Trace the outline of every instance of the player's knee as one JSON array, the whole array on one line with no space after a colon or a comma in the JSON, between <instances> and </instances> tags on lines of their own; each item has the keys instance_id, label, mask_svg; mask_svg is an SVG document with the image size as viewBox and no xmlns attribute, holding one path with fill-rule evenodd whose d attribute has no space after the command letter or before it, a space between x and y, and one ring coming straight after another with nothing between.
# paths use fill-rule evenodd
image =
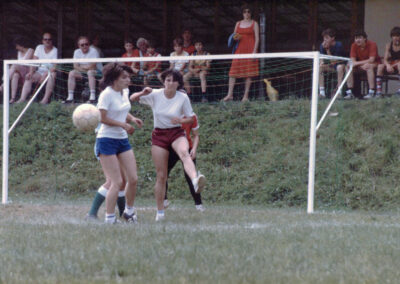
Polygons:
<instances>
[{"instance_id":1,"label":"player's knee","mask_svg":"<svg viewBox=\"0 0 400 284\"><path fill-rule=\"evenodd\" d=\"M133 174L131 175L127 178L127 182L132 185L136 185L138 181L138 177L137 174ZM126 183L124 182L123 182L124 184Z\"/></svg>"}]
</instances>

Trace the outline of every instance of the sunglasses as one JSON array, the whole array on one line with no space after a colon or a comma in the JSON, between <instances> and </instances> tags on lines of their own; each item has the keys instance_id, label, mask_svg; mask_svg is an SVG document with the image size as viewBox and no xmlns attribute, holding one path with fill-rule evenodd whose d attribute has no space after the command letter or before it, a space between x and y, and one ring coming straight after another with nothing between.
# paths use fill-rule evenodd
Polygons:
<instances>
[{"instance_id":1,"label":"sunglasses","mask_svg":"<svg viewBox=\"0 0 400 284\"><path fill-rule=\"evenodd\" d=\"M80 47L89 46L89 43L83 43L79 45Z\"/></svg>"},{"instance_id":2,"label":"sunglasses","mask_svg":"<svg viewBox=\"0 0 400 284\"><path fill-rule=\"evenodd\" d=\"M43 38L44 41L52 41L52 39L50 38Z\"/></svg>"}]
</instances>

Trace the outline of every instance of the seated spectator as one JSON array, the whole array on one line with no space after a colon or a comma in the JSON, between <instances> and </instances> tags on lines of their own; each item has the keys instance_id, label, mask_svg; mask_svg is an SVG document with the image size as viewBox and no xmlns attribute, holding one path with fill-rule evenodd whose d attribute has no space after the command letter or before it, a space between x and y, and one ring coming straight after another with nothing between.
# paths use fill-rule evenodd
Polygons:
<instances>
[{"instance_id":1,"label":"seated spectator","mask_svg":"<svg viewBox=\"0 0 400 284\"><path fill-rule=\"evenodd\" d=\"M190 56L187 52L183 50L183 42L182 38L175 38L173 42L174 48L174 52L171 53L170 56ZM174 69L178 71L183 75L188 71L188 60L178 60L174 61L170 61L170 69Z\"/></svg>"},{"instance_id":2,"label":"seated spectator","mask_svg":"<svg viewBox=\"0 0 400 284\"><path fill-rule=\"evenodd\" d=\"M376 96L378 97L382 95L382 77L385 72L392 74L397 70L398 75L399 83L400 84L400 27L394 27L391 31L390 35L391 37L391 42L387 43L385 47L385 51L383 63L378 65L376 82L377 86L377 91ZM400 95L400 85L399 85L397 90L396 95Z\"/></svg>"},{"instance_id":3,"label":"seated spectator","mask_svg":"<svg viewBox=\"0 0 400 284\"><path fill-rule=\"evenodd\" d=\"M98 51L99 58L104 58L104 55L100 47L101 40L99 35L95 35L92 40L90 47L96 49L97 53ZM103 64L101 63L97 63L96 66L97 70L98 70L102 71L103 67Z\"/></svg>"},{"instance_id":4,"label":"seated spectator","mask_svg":"<svg viewBox=\"0 0 400 284\"><path fill-rule=\"evenodd\" d=\"M192 43L192 34L190 30L186 29L185 29L182 34L183 42L183 50L187 52L190 55L192 55L195 51L196 50L195 47Z\"/></svg>"},{"instance_id":5,"label":"seated spectator","mask_svg":"<svg viewBox=\"0 0 400 284\"><path fill-rule=\"evenodd\" d=\"M135 49L133 52L133 56L131 57L144 57L147 51L148 45L148 41L144 38L139 38L136 43L136 45L138 49ZM142 61L140 62L133 62L131 66L133 71L135 75L143 76L144 74L143 65L144 67L144 62Z\"/></svg>"},{"instance_id":6,"label":"seated spectator","mask_svg":"<svg viewBox=\"0 0 400 284\"><path fill-rule=\"evenodd\" d=\"M138 56L138 51L134 49L134 41L130 38L126 38L124 42L124 47L126 52L122 55L123 58L136 57ZM124 62L125 65L131 66L132 64L132 62Z\"/></svg>"},{"instance_id":7,"label":"seated spectator","mask_svg":"<svg viewBox=\"0 0 400 284\"><path fill-rule=\"evenodd\" d=\"M350 57L353 63L353 70L349 77L347 82L348 90L346 91L346 95L343 99L351 99L355 96L353 95L354 79L354 73L366 72L368 80L369 89L368 94L364 96L364 99L368 99L373 98L375 91L375 75L374 70L380 62L380 58L378 54L378 51L376 43L367 39L367 34L363 31L360 30L355 32L354 38L354 42L351 47ZM349 68L347 65L347 69Z\"/></svg>"},{"instance_id":8,"label":"seated spectator","mask_svg":"<svg viewBox=\"0 0 400 284\"><path fill-rule=\"evenodd\" d=\"M74 69L69 72L68 81L68 95L67 99L65 103L74 103L74 93L76 85L76 79L81 80L87 77L89 84L90 95L89 102L94 104L96 100L96 74L101 76L101 70L97 70L96 63L74 63L73 66ZM80 36L77 41L78 49L74 50L73 58L76 59L99 58L98 51L94 48L90 46L89 38L85 36Z\"/></svg>"},{"instance_id":9,"label":"seated spectator","mask_svg":"<svg viewBox=\"0 0 400 284\"><path fill-rule=\"evenodd\" d=\"M320 53L323 54L335 56L344 56L344 49L342 44L340 41L336 41L335 37L336 35L334 30L328 28L322 32L323 41L320 46ZM320 97L325 98L326 96L325 88L324 83L324 75L323 77L324 72L332 72L337 71L337 85L336 89L342 82L345 68L345 64L341 64L331 60L329 64L322 62L320 66L319 89L319 93ZM333 96L336 91L332 94Z\"/></svg>"},{"instance_id":10,"label":"seated spectator","mask_svg":"<svg viewBox=\"0 0 400 284\"><path fill-rule=\"evenodd\" d=\"M143 65L144 73L144 85L147 86L152 78L158 78L162 84L162 81L160 77L161 69L161 62L159 61L152 61L150 62L144 62L144 67ZM162 55L158 53L155 50L154 44L152 42L148 42L148 46L147 51L145 55L145 57L159 57Z\"/></svg>"},{"instance_id":11,"label":"seated spectator","mask_svg":"<svg viewBox=\"0 0 400 284\"><path fill-rule=\"evenodd\" d=\"M50 76L47 82L44 96L40 103L43 104L47 104L53 91L55 83L56 71L54 64L45 64L37 68L32 66L30 68L28 73L25 77L25 81L22 90L21 97L18 101L18 103L24 102L31 91L33 83L40 83L44 81L48 75L48 72L50 72ZM43 44L38 45L35 50L34 54L33 59L57 59L57 48L53 44L53 39L51 33L45 32L42 39Z\"/></svg>"},{"instance_id":12,"label":"seated spectator","mask_svg":"<svg viewBox=\"0 0 400 284\"><path fill-rule=\"evenodd\" d=\"M201 86L202 98L202 102L207 102L206 93L207 84L206 80L206 76L210 67L210 60L194 60L189 61L189 70L184 76L184 84L188 94L191 94L191 90L189 81L191 77L196 77L200 78ZM209 55L208 52L203 50L203 45L201 41L195 41L195 47L196 49L192 56L201 55Z\"/></svg>"},{"instance_id":13,"label":"seated spectator","mask_svg":"<svg viewBox=\"0 0 400 284\"><path fill-rule=\"evenodd\" d=\"M11 98L9 102L11 104L15 102L16 98L17 92L19 85L23 85L25 78L29 71L29 67L22 65L11 65L9 73L9 78L11 82L10 88L11 90ZM18 60L28 60L33 58L34 50L32 49L24 38L16 38L14 41L15 47L18 52L17 55ZM0 93L4 89L2 84L0 87Z\"/></svg>"}]
</instances>

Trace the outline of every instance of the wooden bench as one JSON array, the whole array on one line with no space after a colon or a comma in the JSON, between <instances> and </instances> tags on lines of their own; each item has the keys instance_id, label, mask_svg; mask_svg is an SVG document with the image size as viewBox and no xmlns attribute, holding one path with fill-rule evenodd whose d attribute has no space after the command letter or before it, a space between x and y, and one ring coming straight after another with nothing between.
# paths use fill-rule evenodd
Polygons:
<instances>
[{"instance_id":1,"label":"wooden bench","mask_svg":"<svg viewBox=\"0 0 400 284\"><path fill-rule=\"evenodd\" d=\"M396 75L388 74L386 74L382 76L382 90L384 90L384 92L382 93L387 94L388 92L388 82L391 81L399 81L399 77ZM368 87L369 89L367 77L365 72L364 72L358 76L361 83L361 93L365 95L366 94L368 93Z\"/></svg>"}]
</instances>

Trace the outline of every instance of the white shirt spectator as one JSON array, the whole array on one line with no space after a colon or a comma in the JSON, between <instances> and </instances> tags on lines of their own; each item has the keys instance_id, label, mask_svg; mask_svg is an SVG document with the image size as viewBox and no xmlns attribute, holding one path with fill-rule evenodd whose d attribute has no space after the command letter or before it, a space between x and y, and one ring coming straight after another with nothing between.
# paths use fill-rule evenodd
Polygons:
<instances>
[{"instance_id":1,"label":"white shirt spectator","mask_svg":"<svg viewBox=\"0 0 400 284\"><path fill-rule=\"evenodd\" d=\"M129 89L124 89L122 95L109 86L103 91L101 93L99 97L97 107L100 111L102 109L107 111L107 116L112 119L122 122L126 122L126 118L131 108L131 104L128 97ZM102 123L99 130L97 134L97 138L107 137L117 139L123 139L128 138L126 130L121 127L115 126L110 126Z\"/></svg>"},{"instance_id":2,"label":"white shirt spectator","mask_svg":"<svg viewBox=\"0 0 400 284\"><path fill-rule=\"evenodd\" d=\"M77 48L74 52L73 58L76 59L95 58L100 58L100 57L97 50L95 48L91 47L89 47L89 49L87 53L83 53L81 49ZM89 63L85 64L86 63L80 63L81 66L86 66L90 65ZM100 71L101 71L101 66L100 68L98 64L96 64L96 68Z\"/></svg>"},{"instance_id":3,"label":"white shirt spectator","mask_svg":"<svg viewBox=\"0 0 400 284\"><path fill-rule=\"evenodd\" d=\"M57 48L53 46L52 50L46 54L45 49L43 44L41 44L36 47L34 54L38 59L57 59L58 57L57 52ZM51 68L55 65L51 64L46 64L44 65L39 67L37 71L42 75L49 70L44 66Z\"/></svg>"},{"instance_id":4,"label":"white shirt spectator","mask_svg":"<svg viewBox=\"0 0 400 284\"><path fill-rule=\"evenodd\" d=\"M179 71L185 63L186 64L190 62L187 60L178 60L176 61L170 61L170 63L174 63L174 69ZM170 56L190 56L188 55L190 54L185 51L183 51L182 55L177 55L175 51L171 53Z\"/></svg>"},{"instance_id":5,"label":"white shirt spectator","mask_svg":"<svg viewBox=\"0 0 400 284\"><path fill-rule=\"evenodd\" d=\"M160 89L153 89L152 93L145 96L141 96L138 103L148 105L153 109L154 128L159 128L164 129L169 128L180 127L182 124L173 124L171 121L172 118L177 117L191 117L195 115L191 106L190 100L186 94L177 90L174 97L170 99L167 98L164 93L164 88Z\"/></svg>"}]
</instances>

